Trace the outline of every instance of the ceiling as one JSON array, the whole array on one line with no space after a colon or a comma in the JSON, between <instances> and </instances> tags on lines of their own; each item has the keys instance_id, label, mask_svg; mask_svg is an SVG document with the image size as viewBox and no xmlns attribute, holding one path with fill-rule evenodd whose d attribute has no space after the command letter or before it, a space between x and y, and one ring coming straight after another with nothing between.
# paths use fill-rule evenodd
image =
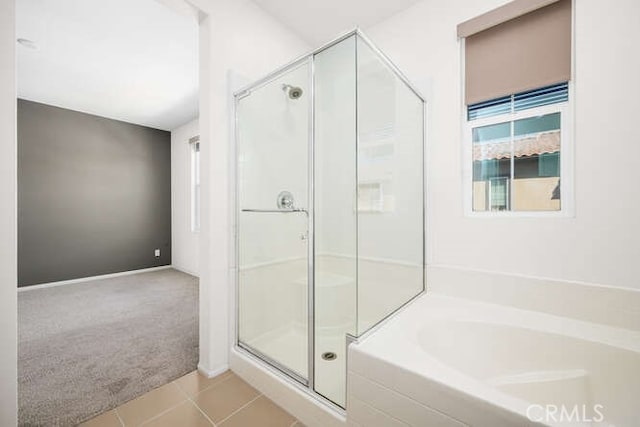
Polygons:
<instances>
[{"instance_id":1,"label":"ceiling","mask_svg":"<svg viewBox=\"0 0 640 427\"><path fill-rule=\"evenodd\" d=\"M17 44L18 97L25 99L164 130L172 130L198 116L198 23L194 16L178 13L166 6L166 1L144 0L17 0L17 37L35 41L37 48L33 49Z\"/></svg>"},{"instance_id":2,"label":"ceiling","mask_svg":"<svg viewBox=\"0 0 640 427\"><path fill-rule=\"evenodd\" d=\"M198 31L197 14L178 6L184 2L176 0L17 0L17 37L35 41L37 49L17 45L18 75L18 97L25 99L160 129L172 130L198 116ZM421 0L252 0L311 45L315 47L356 26L369 27Z\"/></svg>"},{"instance_id":3,"label":"ceiling","mask_svg":"<svg viewBox=\"0 0 640 427\"><path fill-rule=\"evenodd\" d=\"M313 47L318 47L322 44L357 26L364 28L371 26L419 2L421 0L252 0L274 17L301 37Z\"/></svg>"}]
</instances>

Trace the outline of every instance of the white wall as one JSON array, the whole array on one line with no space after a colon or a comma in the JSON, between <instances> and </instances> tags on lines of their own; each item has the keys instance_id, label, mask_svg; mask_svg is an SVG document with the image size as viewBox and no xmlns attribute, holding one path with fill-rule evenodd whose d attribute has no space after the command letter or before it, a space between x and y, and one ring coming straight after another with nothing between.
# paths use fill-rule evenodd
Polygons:
<instances>
[{"instance_id":1,"label":"white wall","mask_svg":"<svg viewBox=\"0 0 640 427\"><path fill-rule=\"evenodd\" d=\"M231 293L234 274L231 234L233 201L231 192L233 175L230 140L231 120L231 94L234 89L228 86L230 73L240 74L250 79L256 79L306 51L308 47L296 36L282 26L253 3L246 0L193 0L193 4L204 12L200 24L200 89L201 93L200 116L202 183L202 212L200 251L200 369L210 374L226 369L233 330L230 320L235 302Z\"/></svg>"},{"instance_id":2,"label":"white wall","mask_svg":"<svg viewBox=\"0 0 640 427\"><path fill-rule=\"evenodd\" d=\"M171 133L171 153L172 207L172 265L178 269L197 276L199 271L199 232L192 231L192 148L188 141L191 137L199 135L199 129L198 120L196 119L175 129Z\"/></svg>"},{"instance_id":3,"label":"white wall","mask_svg":"<svg viewBox=\"0 0 640 427\"><path fill-rule=\"evenodd\" d=\"M17 278L16 201L17 193L16 182L17 178L16 161L16 105L15 60L15 1L1 1L0 6L0 153L0 222L0 398L0 425L7 426L17 425Z\"/></svg>"},{"instance_id":4,"label":"white wall","mask_svg":"<svg viewBox=\"0 0 640 427\"><path fill-rule=\"evenodd\" d=\"M635 95L640 93L640 59L635 45L640 38L640 27L636 24L640 11L640 3L635 0L604 2L597 0L580 0L575 2L575 131L575 187L576 213L574 218L466 218L463 213L463 201L461 120L463 113L461 98L461 61L460 44L456 37L456 24L506 2L502 0L475 1L471 0L426 0L366 31L369 35L428 97L428 169L429 189L427 233L430 265L483 270L610 285L640 290L640 263L636 262L640 254L640 203L637 186L640 182L640 169L634 164L640 156L640 146L637 142Z\"/></svg>"}]
</instances>

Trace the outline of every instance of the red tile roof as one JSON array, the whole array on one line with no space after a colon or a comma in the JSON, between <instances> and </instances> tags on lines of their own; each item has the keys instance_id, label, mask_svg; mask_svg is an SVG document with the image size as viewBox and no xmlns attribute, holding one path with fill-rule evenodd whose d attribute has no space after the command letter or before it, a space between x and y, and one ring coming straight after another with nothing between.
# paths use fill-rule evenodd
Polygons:
<instances>
[{"instance_id":1,"label":"red tile roof","mask_svg":"<svg viewBox=\"0 0 640 427\"><path fill-rule=\"evenodd\" d=\"M514 157L520 157L538 155L546 153L554 153L560 151L560 131L552 131L538 134L536 136L517 139L514 140ZM511 141L502 141L494 143L477 143L473 145L473 160L477 161L497 159L505 159L511 157Z\"/></svg>"}]
</instances>

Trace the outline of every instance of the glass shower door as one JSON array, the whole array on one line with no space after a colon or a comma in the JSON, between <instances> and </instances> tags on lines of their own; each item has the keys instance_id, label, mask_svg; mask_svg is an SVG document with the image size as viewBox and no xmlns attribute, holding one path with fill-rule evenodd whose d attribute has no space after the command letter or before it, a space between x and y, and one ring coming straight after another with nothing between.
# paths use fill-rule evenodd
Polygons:
<instances>
[{"instance_id":1,"label":"glass shower door","mask_svg":"<svg viewBox=\"0 0 640 427\"><path fill-rule=\"evenodd\" d=\"M239 345L300 381L307 384L309 376L308 294L309 262L309 157L310 65L306 61L238 99L237 112L238 174L238 329Z\"/></svg>"}]
</instances>

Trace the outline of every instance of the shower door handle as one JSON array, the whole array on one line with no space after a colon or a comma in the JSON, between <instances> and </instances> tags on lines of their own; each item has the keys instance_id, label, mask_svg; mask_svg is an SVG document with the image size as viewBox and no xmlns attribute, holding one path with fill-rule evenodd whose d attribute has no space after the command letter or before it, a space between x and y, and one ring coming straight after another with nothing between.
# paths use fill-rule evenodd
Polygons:
<instances>
[{"instance_id":1,"label":"shower door handle","mask_svg":"<svg viewBox=\"0 0 640 427\"><path fill-rule=\"evenodd\" d=\"M308 216L308 211L305 209L298 208L294 208L292 209L241 209L242 212L265 213L303 213Z\"/></svg>"}]
</instances>

